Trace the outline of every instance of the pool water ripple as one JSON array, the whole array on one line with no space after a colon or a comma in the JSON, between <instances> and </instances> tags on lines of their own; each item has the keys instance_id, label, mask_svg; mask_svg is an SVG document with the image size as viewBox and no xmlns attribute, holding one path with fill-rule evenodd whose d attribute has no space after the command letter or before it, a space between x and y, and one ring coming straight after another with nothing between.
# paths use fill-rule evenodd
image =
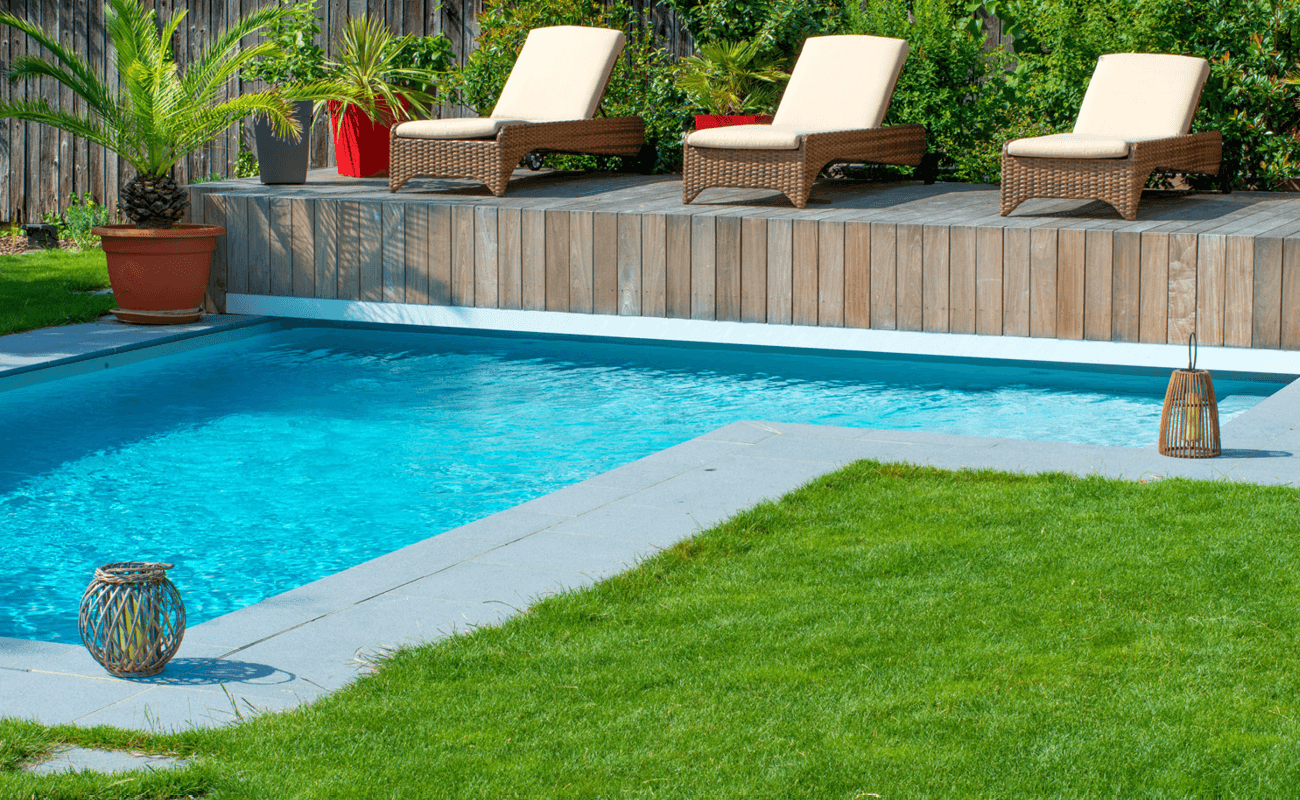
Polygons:
<instances>
[{"instance_id":1,"label":"pool water ripple","mask_svg":"<svg viewBox=\"0 0 1300 800\"><path fill-rule=\"evenodd\" d=\"M171 561L193 625L565 486L737 420L759 419L1134 446L1150 444L1157 431L1165 379L941 363L321 328L300 328L0 394L0 527L6 545L0 571L0 636L76 642L77 602L96 564L135 559ZM1279 385L1220 382L1225 419L1259 401Z\"/></svg>"}]
</instances>

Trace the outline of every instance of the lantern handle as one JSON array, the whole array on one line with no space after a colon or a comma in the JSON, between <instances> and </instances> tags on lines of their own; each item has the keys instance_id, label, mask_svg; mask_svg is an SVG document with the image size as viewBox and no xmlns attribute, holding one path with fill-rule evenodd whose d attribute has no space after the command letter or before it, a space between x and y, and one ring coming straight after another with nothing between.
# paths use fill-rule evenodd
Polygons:
<instances>
[{"instance_id":1,"label":"lantern handle","mask_svg":"<svg viewBox=\"0 0 1300 800\"><path fill-rule=\"evenodd\" d=\"M1194 332L1190 334L1188 347L1189 353L1189 371L1195 369L1197 352L1196 336Z\"/></svg>"}]
</instances>

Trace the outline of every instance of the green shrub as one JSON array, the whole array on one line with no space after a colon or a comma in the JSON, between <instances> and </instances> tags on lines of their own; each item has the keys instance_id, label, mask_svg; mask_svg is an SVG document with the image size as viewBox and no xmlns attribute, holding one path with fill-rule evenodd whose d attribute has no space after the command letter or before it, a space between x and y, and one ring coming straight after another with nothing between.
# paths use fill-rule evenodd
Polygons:
<instances>
[{"instance_id":1,"label":"green shrub","mask_svg":"<svg viewBox=\"0 0 1300 800\"><path fill-rule=\"evenodd\" d=\"M241 147L237 156L233 172L233 177L239 179L257 177L260 173L258 160L255 154L250 150Z\"/></svg>"},{"instance_id":2,"label":"green shrub","mask_svg":"<svg viewBox=\"0 0 1300 800\"><path fill-rule=\"evenodd\" d=\"M849 4L835 33L874 35L905 39L912 49L901 73L885 124L920 124L926 126L928 150L943 154L941 165L959 180L995 181L999 173L1000 138L1016 115L1008 94L1003 52L985 53L983 34L968 22L975 17L965 2L946 0L873 0L865 4Z\"/></svg>"},{"instance_id":3,"label":"green shrub","mask_svg":"<svg viewBox=\"0 0 1300 800\"><path fill-rule=\"evenodd\" d=\"M320 33L321 19L317 16L314 3L309 0L302 0L289 5L285 15L267 26L265 36L277 46L278 52L258 58L242 71L243 80L262 81L271 86L283 88L296 84L312 83L327 78L324 50L315 43Z\"/></svg>"},{"instance_id":4,"label":"green shrub","mask_svg":"<svg viewBox=\"0 0 1300 800\"><path fill-rule=\"evenodd\" d=\"M398 54L395 64L402 68L438 74L445 72L454 61L454 56L449 39L442 32L431 36L410 36ZM432 84L422 84L413 87L424 92L432 93L436 86Z\"/></svg>"},{"instance_id":5,"label":"green shrub","mask_svg":"<svg viewBox=\"0 0 1300 800\"><path fill-rule=\"evenodd\" d=\"M1163 52L1198 56L1210 60L1211 72L1192 131L1220 130L1226 139L1225 158L1229 169L1237 169L1236 185L1269 189L1300 172L1300 108L1300 87L1286 83L1285 77L1300 70L1300 3L1290 0L1026 0L989 0L986 6L1020 33L1014 45L1018 64L1013 83L1016 106L1024 117L1043 121L1052 132L1069 131L1098 56L1109 52Z\"/></svg>"},{"instance_id":6,"label":"green shrub","mask_svg":"<svg viewBox=\"0 0 1300 800\"><path fill-rule=\"evenodd\" d=\"M530 29L555 25L582 25L623 30L629 39L614 71L601 106L605 116L639 116L645 121L647 142L657 151L656 170L671 171L680 164L682 135L686 125L685 96L676 86L677 67L672 56L641 32L635 12L622 0L606 5L596 0L487 0L479 18L480 32L476 49L463 67L450 70L439 85L441 104L463 104L482 114L490 114ZM558 168L612 168L620 165L620 160L587 156L551 156L548 161Z\"/></svg>"},{"instance_id":7,"label":"green shrub","mask_svg":"<svg viewBox=\"0 0 1300 800\"><path fill-rule=\"evenodd\" d=\"M72 241L77 250L94 249L98 244L100 238L91 232L94 227L108 224L110 215L107 207L95 202L90 193L86 192L79 196L76 192L71 192L69 199L69 206L62 212L48 212L42 216L42 221L55 226L59 241Z\"/></svg>"},{"instance_id":8,"label":"green shrub","mask_svg":"<svg viewBox=\"0 0 1300 800\"><path fill-rule=\"evenodd\" d=\"M767 55L789 58L797 53L806 37L834 32L839 25L841 14L852 10L857 3L851 0L842 3L835 0L664 0L664 4L676 10L684 26L697 45L722 40L762 40L769 49Z\"/></svg>"}]
</instances>

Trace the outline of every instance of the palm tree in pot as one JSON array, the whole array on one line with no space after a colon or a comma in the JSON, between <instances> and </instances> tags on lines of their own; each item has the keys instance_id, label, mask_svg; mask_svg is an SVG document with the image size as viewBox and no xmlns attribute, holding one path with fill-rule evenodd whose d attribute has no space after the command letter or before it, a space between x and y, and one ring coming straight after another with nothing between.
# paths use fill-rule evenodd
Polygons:
<instances>
[{"instance_id":1,"label":"palm tree in pot","mask_svg":"<svg viewBox=\"0 0 1300 800\"><path fill-rule=\"evenodd\" d=\"M9 79L52 78L84 102L85 112L54 108L44 99L0 103L0 117L46 124L105 147L132 166L137 174L120 188L118 208L133 224L96 227L108 256L110 279L120 308L113 311L121 320L156 324L197 320L216 237L226 232L220 227L180 224L189 204L187 191L171 175L175 164L216 138L231 125L253 114L270 120L280 135L290 136L299 130L288 102L277 91L254 92L219 101L218 95L249 61L275 51L273 42L241 48L240 41L282 18L285 10L273 6L253 13L216 36L182 72L175 60L170 41L186 15L180 10L162 27L154 11L145 9L140 0L109 0L105 8L105 25L120 88L96 74L87 62L34 24L7 13L0 13L0 24L20 30L46 49L53 57L27 56L14 60Z\"/></svg>"}]
</instances>

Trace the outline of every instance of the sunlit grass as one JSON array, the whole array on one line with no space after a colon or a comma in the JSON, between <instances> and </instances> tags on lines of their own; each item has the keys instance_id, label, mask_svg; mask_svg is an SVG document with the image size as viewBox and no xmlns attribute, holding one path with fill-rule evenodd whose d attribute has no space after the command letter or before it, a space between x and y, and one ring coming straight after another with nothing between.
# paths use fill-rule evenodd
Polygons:
<instances>
[{"instance_id":1,"label":"sunlit grass","mask_svg":"<svg viewBox=\"0 0 1300 800\"><path fill-rule=\"evenodd\" d=\"M54 250L11 256L0 256L0 334L10 333L63 324L93 321L116 305L112 294L92 294L96 290L108 288L108 277L104 253L98 249L80 252Z\"/></svg>"},{"instance_id":2,"label":"sunlit grass","mask_svg":"<svg viewBox=\"0 0 1300 800\"><path fill-rule=\"evenodd\" d=\"M1175 480L1152 483L934 470L863 462L750 511L590 590L552 598L504 625L397 653L379 672L312 706L216 731L154 737L1 723L0 759L11 766L59 739L193 753L198 764L176 773L43 779L8 774L0 789L15 797L409 798L772 798L1288 796L1300 782L1297 645L1300 491Z\"/></svg>"}]
</instances>

